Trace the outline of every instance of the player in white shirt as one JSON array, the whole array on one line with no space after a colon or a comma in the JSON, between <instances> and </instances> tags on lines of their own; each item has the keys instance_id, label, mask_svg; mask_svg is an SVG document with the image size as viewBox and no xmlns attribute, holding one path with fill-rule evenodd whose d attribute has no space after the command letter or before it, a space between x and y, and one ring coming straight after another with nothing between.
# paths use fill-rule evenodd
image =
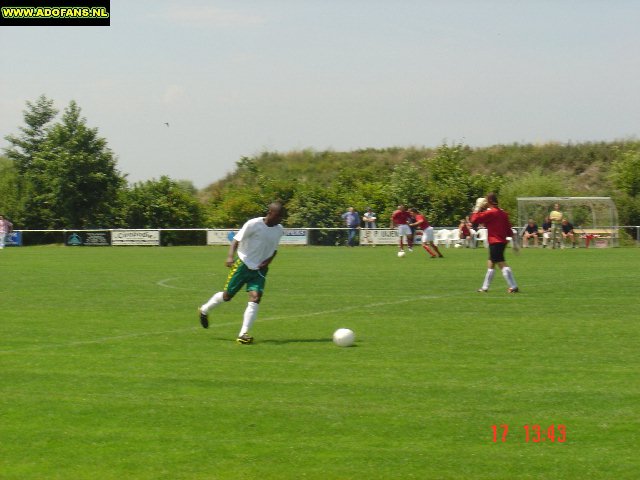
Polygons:
<instances>
[{"instance_id":1,"label":"player in white shirt","mask_svg":"<svg viewBox=\"0 0 640 480\"><path fill-rule=\"evenodd\" d=\"M208 302L199 308L199 314L201 325L205 328L209 327L208 313L210 309L231 300L244 284L249 296L248 304L243 316L243 323L236 342L242 344L248 344L253 342L253 337L249 336L249 331L257 317L259 304L263 293L269 265L277 253L277 247L284 232L284 228L280 224L283 214L283 206L279 203L272 203L269 207L267 215L263 217L254 218L246 222L234 238L231 244L225 266L231 268L223 291L218 292L211 297Z\"/></svg>"}]
</instances>

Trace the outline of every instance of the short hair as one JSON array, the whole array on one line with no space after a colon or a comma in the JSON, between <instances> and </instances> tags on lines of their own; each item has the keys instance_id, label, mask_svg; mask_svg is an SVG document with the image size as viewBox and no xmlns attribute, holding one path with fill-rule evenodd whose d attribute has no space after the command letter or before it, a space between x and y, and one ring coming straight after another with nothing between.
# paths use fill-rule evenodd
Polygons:
<instances>
[{"instance_id":1,"label":"short hair","mask_svg":"<svg viewBox=\"0 0 640 480\"><path fill-rule=\"evenodd\" d=\"M497 205L498 203L497 193L491 192L487 194L486 198L489 203Z\"/></svg>"},{"instance_id":2,"label":"short hair","mask_svg":"<svg viewBox=\"0 0 640 480\"><path fill-rule=\"evenodd\" d=\"M271 212L271 211L278 212L284 215L285 211L285 208L281 202L275 201L277 202L273 202L268 205L268 211Z\"/></svg>"}]
</instances>

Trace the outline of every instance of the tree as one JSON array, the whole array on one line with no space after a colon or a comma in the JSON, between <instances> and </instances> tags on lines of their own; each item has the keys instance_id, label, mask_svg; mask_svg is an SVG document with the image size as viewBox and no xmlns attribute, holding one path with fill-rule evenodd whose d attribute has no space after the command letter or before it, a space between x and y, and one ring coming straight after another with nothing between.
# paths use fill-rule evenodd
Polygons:
<instances>
[{"instance_id":1,"label":"tree","mask_svg":"<svg viewBox=\"0 0 640 480\"><path fill-rule=\"evenodd\" d=\"M425 168L428 172L426 190L428 197L430 223L437 225L456 225L460 219L465 217L471 209L474 201L478 196L485 195L487 189L493 189L499 185L499 181L493 177L478 175L473 175L462 165L468 152L462 145L449 146L445 144L439 147L435 155L425 162Z\"/></svg>"},{"instance_id":2,"label":"tree","mask_svg":"<svg viewBox=\"0 0 640 480\"><path fill-rule=\"evenodd\" d=\"M640 152L629 149L624 151L617 150L618 155L611 168L611 177L616 188L632 197L638 197L640 194Z\"/></svg>"},{"instance_id":3,"label":"tree","mask_svg":"<svg viewBox=\"0 0 640 480\"><path fill-rule=\"evenodd\" d=\"M343 199L337 194L335 190L312 183L304 183L299 185L295 195L287 205L288 213L287 225L294 227L333 228L344 226L340 215L346 207ZM337 245L341 240L342 233L334 230L320 230L311 232L314 243L329 245Z\"/></svg>"},{"instance_id":4,"label":"tree","mask_svg":"<svg viewBox=\"0 0 640 480\"><path fill-rule=\"evenodd\" d=\"M53 100L48 99L45 95L41 95L34 103L27 101L27 109L23 111L26 127L18 127L22 134L18 136L14 135L9 135L4 138L12 145L6 151L7 157L14 161L19 174L24 174L30 167L35 155L40 152L42 144L46 138L50 122L54 119L58 112L53 106Z\"/></svg>"},{"instance_id":5,"label":"tree","mask_svg":"<svg viewBox=\"0 0 640 480\"><path fill-rule=\"evenodd\" d=\"M105 139L99 137L96 129L87 127L85 118L80 116L81 110L73 100L64 112L61 122L52 126L30 161L29 168L23 174L31 193L26 204L25 218L29 228L92 228L111 225L117 213L117 201L119 194L125 183L124 177L116 168L116 160Z\"/></svg>"},{"instance_id":6,"label":"tree","mask_svg":"<svg viewBox=\"0 0 640 480\"><path fill-rule=\"evenodd\" d=\"M515 215L518 211L517 200L518 197L553 197L566 196L570 193L568 192L565 179L559 174L551 172L545 174L538 168L517 177L508 179L499 192L500 206L512 214L512 221L515 222Z\"/></svg>"},{"instance_id":7,"label":"tree","mask_svg":"<svg viewBox=\"0 0 640 480\"><path fill-rule=\"evenodd\" d=\"M9 159L4 157L0 157L0 214L15 221L17 217L22 210L21 205L21 199L18 190L19 177L14 162Z\"/></svg>"},{"instance_id":8,"label":"tree","mask_svg":"<svg viewBox=\"0 0 640 480\"><path fill-rule=\"evenodd\" d=\"M151 180L134 184L124 195L122 217L128 228L194 228L201 227L202 217L202 212L200 204L197 199L183 183L173 180L166 176L162 176L159 180Z\"/></svg>"},{"instance_id":9,"label":"tree","mask_svg":"<svg viewBox=\"0 0 640 480\"><path fill-rule=\"evenodd\" d=\"M389 198L394 208L398 205L403 204L409 207L414 207L421 209L425 207L427 197L425 187L425 179L419 167L405 159L403 162L395 166L391 174L388 186Z\"/></svg>"},{"instance_id":10,"label":"tree","mask_svg":"<svg viewBox=\"0 0 640 480\"><path fill-rule=\"evenodd\" d=\"M640 152L632 149L616 150L617 158L612 164L610 177L614 185L619 190L615 196L616 203L619 209L619 218L623 224L636 225L640 224Z\"/></svg>"}]
</instances>

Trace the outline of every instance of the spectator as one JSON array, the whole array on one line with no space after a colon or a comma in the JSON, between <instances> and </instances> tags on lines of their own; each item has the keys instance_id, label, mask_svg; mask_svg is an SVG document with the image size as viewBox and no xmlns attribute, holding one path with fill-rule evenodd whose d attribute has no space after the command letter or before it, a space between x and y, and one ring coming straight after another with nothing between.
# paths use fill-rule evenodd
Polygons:
<instances>
[{"instance_id":1,"label":"spectator","mask_svg":"<svg viewBox=\"0 0 640 480\"><path fill-rule=\"evenodd\" d=\"M551 237L551 233L552 223L550 217L546 217L545 220L542 225L542 240L543 248L547 248L549 240Z\"/></svg>"},{"instance_id":2,"label":"spectator","mask_svg":"<svg viewBox=\"0 0 640 480\"><path fill-rule=\"evenodd\" d=\"M360 241L361 244L366 244L375 246L374 236L374 232L369 231L377 228L376 224L377 216L369 206L366 211L363 215L364 226L365 230L361 232Z\"/></svg>"},{"instance_id":3,"label":"spectator","mask_svg":"<svg viewBox=\"0 0 640 480\"><path fill-rule=\"evenodd\" d=\"M551 232L552 248L556 249L556 246L560 246L562 238L561 231L562 233L561 223L562 225L563 214L560 210L560 205L556 203L554 206L554 208L549 215L551 222Z\"/></svg>"},{"instance_id":4,"label":"spectator","mask_svg":"<svg viewBox=\"0 0 640 480\"><path fill-rule=\"evenodd\" d=\"M461 219L458 227L459 235L459 239L463 241L463 244L467 247L473 246L474 240L473 230L470 223L465 219Z\"/></svg>"},{"instance_id":5,"label":"spectator","mask_svg":"<svg viewBox=\"0 0 640 480\"><path fill-rule=\"evenodd\" d=\"M576 243L573 225L565 218L564 218L561 223L563 243L562 245L563 249L567 240L569 240L572 246L572 248L576 248Z\"/></svg>"},{"instance_id":6,"label":"spectator","mask_svg":"<svg viewBox=\"0 0 640 480\"><path fill-rule=\"evenodd\" d=\"M371 207L367 207L367 209L363 216L364 224L364 228L367 229L376 229L376 225L377 215L372 211Z\"/></svg>"},{"instance_id":7,"label":"spectator","mask_svg":"<svg viewBox=\"0 0 640 480\"><path fill-rule=\"evenodd\" d=\"M13 224L2 215L0 215L0 249L4 248L9 234L13 231Z\"/></svg>"},{"instance_id":8,"label":"spectator","mask_svg":"<svg viewBox=\"0 0 640 480\"><path fill-rule=\"evenodd\" d=\"M347 246L351 247L355 246L355 242L357 231L360 227L360 218L358 213L353 207L349 207L347 212L343 213L342 217L345 221L348 232Z\"/></svg>"},{"instance_id":9,"label":"spectator","mask_svg":"<svg viewBox=\"0 0 640 480\"><path fill-rule=\"evenodd\" d=\"M528 223L524 229L523 234L523 248L527 248L529 243L529 239L533 238L533 243L534 247L538 247L538 226L533 219L528 219Z\"/></svg>"}]
</instances>

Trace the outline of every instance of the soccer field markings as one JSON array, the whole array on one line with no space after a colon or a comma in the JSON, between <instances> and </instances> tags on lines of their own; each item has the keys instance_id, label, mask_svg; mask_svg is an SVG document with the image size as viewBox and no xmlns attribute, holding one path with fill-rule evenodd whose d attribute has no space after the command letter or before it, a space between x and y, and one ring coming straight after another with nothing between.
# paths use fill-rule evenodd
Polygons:
<instances>
[{"instance_id":1,"label":"soccer field markings","mask_svg":"<svg viewBox=\"0 0 640 480\"><path fill-rule=\"evenodd\" d=\"M182 287L171 285L167 283L178 279L182 277L170 277L156 282L156 285L163 287L172 289L187 290L193 290L193 289L186 287Z\"/></svg>"},{"instance_id":2,"label":"soccer field markings","mask_svg":"<svg viewBox=\"0 0 640 480\"><path fill-rule=\"evenodd\" d=\"M197 288L186 287L171 285L170 283L176 280L182 279L182 276L177 276L175 277L171 277L154 282L158 286L165 288L180 290L192 291L196 292L202 290ZM217 277L218 275L214 273L208 273L203 275L213 277Z\"/></svg>"},{"instance_id":3,"label":"soccer field markings","mask_svg":"<svg viewBox=\"0 0 640 480\"><path fill-rule=\"evenodd\" d=\"M354 310L366 309L403 304L418 301L476 295L475 291L465 291L439 295L421 295L388 302L377 302L365 305L347 306L333 309L302 313L258 318L255 322L260 323L276 320L282 320L304 318L341 313ZM199 325L185 328L156 332L144 332L93 339L64 343L29 346L12 349L0 350L0 354L6 354L42 350L70 347L103 343L120 340L157 335L185 333L202 329ZM165 283L182 277L172 277L156 282L157 286L186 290L191 290L187 288L171 286ZM231 322L219 323L211 323L210 329L241 325L239 320ZM496 299L502 298L507 299L514 297L506 295L499 297L497 295L489 298ZM527 284L528 287L542 286L542 284ZM550 285L546 282L545 287Z\"/></svg>"},{"instance_id":4,"label":"soccer field markings","mask_svg":"<svg viewBox=\"0 0 640 480\"><path fill-rule=\"evenodd\" d=\"M0 354L15 353L26 351L43 350L69 347L105 343L109 341L157 335L181 333L192 330L195 330L201 327L192 326L194 327L155 332L144 332L104 337L94 339L82 340L64 343L56 343L40 345L36 345L5 350L0 350Z\"/></svg>"},{"instance_id":5,"label":"soccer field markings","mask_svg":"<svg viewBox=\"0 0 640 480\"><path fill-rule=\"evenodd\" d=\"M0 350L0 355L7 354L33 351L55 349L103 343L120 340L150 336L184 333L203 329L199 325L185 328L155 332L153 331L111 336L63 343L59 343L21 347L12 349ZM339 313L364 308L361 306L346 306L340 308L297 314L257 318L256 323L266 322L276 320L294 319ZM366 308L373 308L382 306L397 305L414 301L429 299L434 299L454 296L457 294L449 294L447 295L427 295L414 297L388 302L378 302L363 306ZM241 320L221 323L211 323L209 329L236 326L240 326Z\"/></svg>"}]
</instances>

